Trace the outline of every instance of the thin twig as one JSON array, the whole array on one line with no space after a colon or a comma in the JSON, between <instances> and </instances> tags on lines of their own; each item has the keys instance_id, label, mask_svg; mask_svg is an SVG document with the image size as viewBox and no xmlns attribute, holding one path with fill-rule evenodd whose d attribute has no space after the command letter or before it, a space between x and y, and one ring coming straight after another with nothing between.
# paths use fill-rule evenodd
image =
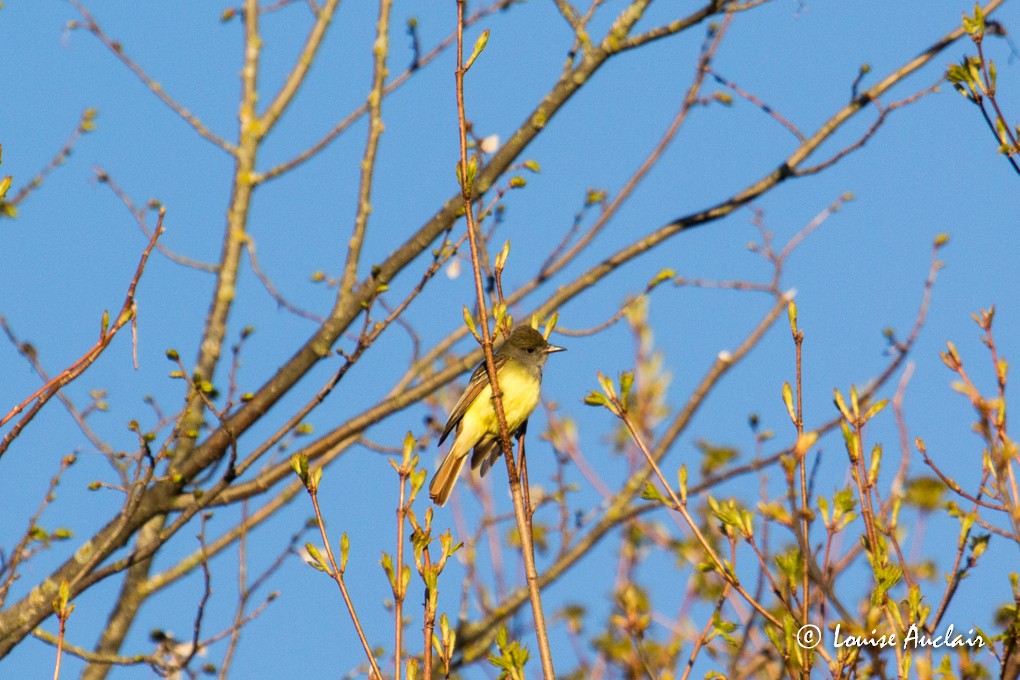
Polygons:
<instances>
[{"instance_id":1,"label":"thin twig","mask_svg":"<svg viewBox=\"0 0 1020 680\"><path fill-rule=\"evenodd\" d=\"M625 411L620 411L619 416L629 431L633 440L644 455L649 467L657 477L668 495L671 502L670 507L680 513L703 550L712 563L715 571L767 621L778 629L782 628L781 623L750 594L743 587L733 572L732 565L727 565L718 555L702 532L697 523L687 510L686 503L682 502L662 473L660 468L644 440ZM622 405L617 402L618 407Z\"/></svg>"},{"instance_id":2,"label":"thin twig","mask_svg":"<svg viewBox=\"0 0 1020 680\"><path fill-rule=\"evenodd\" d=\"M937 91L942 83L941 78L938 82L903 99L895 102L887 107L883 107L878 100L867 95L862 95L859 101L872 101L880 113L865 133L860 136L855 142L841 149L829 158L815 165L796 170L796 176L806 176L819 173L835 164L851 153L861 148L870 141L882 126L889 114L922 98Z\"/></svg>"},{"instance_id":3,"label":"thin twig","mask_svg":"<svg viewBox=\"0 0 1020 680\"><path fill-rule=\"evenodd\" d=\"M696 659L700 651L707 643L709 636L715 625L715 617L721 613L722 607L729 593L730 584L726 583L723 588L722 592L716 602L715 609L696 640L691 652L680 680L687 680L692 670Z\"/></svg>"},{"instance_id":4,"label":"thin twig","mask_svg":"<svg viewBox=\"0 0 1020 680\"><path fill-rule=\"evenodd\" d=\"M98 407L98 400L94 402L84 412L78 409L73 400L60 390L56 395L84 435L97 450L109 457L114 455L114 450L108 443L101 439L88 423L87 418L89 412ZM27 342L21 342L17 337L5 318L0 315L0 327L17 350L28 362L43 381L47 383L52 379L43 366L39 358L36 348Z\"/></svg>"},{"instance_id":5,"label":"thin twig","mask_svg":"<svg viewBox=\"0 0 1020 680\"><path fill-rule=\"evenodd\" d=\"M408 453L403 464L393 466L397 468L399 488L397 512L397 536L396 557L393 574L394 616L394 680L401 680L402 641L404 624L403 619L403 604L406 592L403 579L404 563L404 523L411 505L406 498L408 480L414 468L410 465L410 451L414 444L408 447Z\"/></svg>"},{"instance_id":6,"label":"thin twig","mask_svg":"<svg viewBox=\"0 0 1020 680\"><path fill-rule=\"evenodd\" d=\"M147 238L151 238L151 232L145 220L145 208L137 207L126 192L111 176L108 171L99 166L94 166L94 171L98 182L107 186L122 203L135 220L140 230ZM205 272L216 273L217 265L192 259L175 252L162 243L157 243L156 250L171 260L186 267ZM158 209L162 206L157 201L149 201L146 207Z\"/></svg>"},{"instance_id":7,"label":"thin twig","mask_svg":"<svg viewBox=\"0 0 1020 680\"><path fill-rule=\"evenodd\" d=\"M333 127L329 132L307 149L290 159L273 167L265 172L256 175L254 180L258 183L269 181L285 174L313 158L328 147L331 143L369 111L369 102L366 101ZM382 92L384 96L389 95L409 80L411 76L421 68L432 62L454 43L457 34L453 32L426 54L418 59L407 69L387 84ZM481 8L465 20L466 25L470 25L489 15L508 8L520 0L500 0Z\"/></svg>"},{"instance_id":8,"label":"thin twig","mask_svg":"<svg viewBox=\"0 0 1020 680\"><path fill-rule=\"evenodd\" d=\"M235 154L235 147L208 129L198 117L167 94L162 85L149 76L142 67L124 53L122 44L109 37L82 3L77 0L67 0L76 9L84 20L84 24L75 24L85 28L94 35L155 95L166 105L186 122L202 137L228 153Z\"/></svg>"},{"instance_id":9,"label":"thin twig","mask_svg":"<svg viewBox=\"0 0 1020 680\"><path fill-rule=\"evenodd\" d=\"M730 89L739 96L757 107L770 116L778 122L795 136L799 142L803 143L806 140L804 136L796 126L770 106L765 103L752 93L744 90L735 83L726 79L713 69L708 72L718 83Z\"/></svg>"},{"instance_id":10,"label":"thin twig","mask_svg":"<svg viewBox=\"0 0 1020 680\"><path fill-rule=\"evenodd\" d=\"M465 64L463 50L464 11L465 0L457 0L457 67L455 72L456 96L460 150L459 177L467 226L481 330L481 339L494 409L499 427L500 443L506 463L524 564L541 663L545 680L554 680L555 675L535 563L533 540L528 528L523 491L513 458L511 435L507 423L493 355L493 341L490 332L479 257L480 244L474 218L473 175L469 177L469 162L467 152L467 125L464 97L464 77L470 64ZM478 56L477 50L471 59Z\"/></svg>"},{"instance_id":11,"label":"thin twig","mask_svg":"<svg viewBox=\"0 0 1020 680\"><path fill-rule=\"evenodd\" d=\"M381 111L385 82L387 74L386 60L389 50L388 33L392 0L379 0L378 16L373 51L374 56L372 85L368 98L368 133L365 149L361 159L357 206L352 235L349 240L346 260L338 291L341 296L349 295L357 282L358 267L372 207L371 198L379 141L384 128Z\"/></svg>"},{"instance_id":12,"label":"thin twig","mask_svg":"<svg viewBox=\"0 0 1020 680\"><path fill-rule=\"evenodd\" d=\"M208 514L202 516L201 529L198 535L202 557L200 561L203 580L203 593L197 608L193 625L192 638L187 655L180 663L181 669L186 669L200 650L201 628L205 610L212 593L211 580L211 575L205 537Z\"/></svg>"},{"instance_id":13,"label":"thin twig","mask_svg":"<svg viewBox=\"0 0 1020 680\"><path fill-rule=\"evenodd\" d=\"M326 321L323 317L312 312L307 311L291 303L278 291L270 278L263 272L256 255L256 248L254 240L250 234L246 234L245 246L247 251L252 269L267 291L280 307L293 314L320 324Z\"/></svg>"},{"instance_id":14,"label":"thin twig","mask_svg":"<svg viewBox=\"0 0 1020 680\"><path fill-rule=\"evenodd\" d=\"M331 569L330 575L337 584L362 646L374 674L373 680L382 680L383 676L377 664L373 653L355 610L343 577L344 571L337 564L325 527L318 501L317 483L305 485L312 502L316 520Z\"/></svg>"},{"instance_id":15,"label":"thin twig","mask_svg":"<svg viewBox=\"0 0 1020 680\"><path fill-rule=\"evenodd\" d=\"M5 572L4 581L0 587L0 607L3 606L10 588L18 578L18 566L35 554L29 552L29 546L33 540L33 534L43 513L56 498L54 492L67 469L76 462L77 456L69 455L62 458L60 467L50 480L45 495L34 513L28 520L28 528L16 545L11 550L9 560L3 563L0 569L0 575Z\"/></svg>"},{"instance_id":16,"label":"thin twig","mask_svg":"<svg viewBox=\"0 0 1020 680\"><path fill-rule=\"evenodd\" d=\"M130 656L97 654L82 647L68 644L65 640L63 644L63 650L72 656L94 664L124 666L147 665L156 673L162 675L169 669L166 663L156 655L134 655ZM47 644L57 646L59 637L38 628L31 632L34 637Z\"/></svg>"},{"instance_id":17,"label":"thin twig","mask_svg":"<svg viewBox=\"0 0 1020 680\"><path fill-rule=\"evenodd\" d=\"M104 322L101 327L99 340L83 356L12 409L0 421L0 427L8 422L32 404L30 408L0 442L0 457L5 452L12 442L45 404L61 389L73 381L92 365L105 350L119 330L132 321L136 313L135 291L149 257L158 239L163 233L162 221L166 211L161 209L156 228L143 253L130 284L123 304L115 319L110 323L109 314L104 312Z\"/></svg>"},{"instance_id":18,"label":"thin twig","mask_svg":"<svg viewBox=\"0 0 1020 680\"><path fill-rule=\"evenodd\" d=\"M566 252L554 259L555 253L542 265L536 278L540 280L554 275L577 257L579 253L585 249L618 211L670 146L697 101L706 76L710 71L710 64L718 51L732 19L732 15L727 15L720 27L704 42L697 64L694 78L685 95L675 116L655 146L580 240Z\"/></svg>"},{"instance_id":19,"label":"thin twig","mask_svg":"<svg viewBox=\"0 0 1020 680\"><path fill-rule=\"evenodd\" d=\"M15 208L36 189L40 187L49 174L64 163L71 154L75 146L81 137L94 129L96 113L95 109L88 109L83 112L78 124L67 140L58 152L34 177L23 185L9 201L3 201L5 210L8 206Z\"/></svg>"}]
</instances>

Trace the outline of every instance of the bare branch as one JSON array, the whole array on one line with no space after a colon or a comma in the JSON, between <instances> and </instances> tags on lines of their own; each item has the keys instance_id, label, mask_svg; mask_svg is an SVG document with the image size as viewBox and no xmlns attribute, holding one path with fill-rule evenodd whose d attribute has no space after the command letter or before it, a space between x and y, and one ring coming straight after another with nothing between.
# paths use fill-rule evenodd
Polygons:
<instances>
[{"instance_id":1,"label":"bare branch","mask_svg":"<svg viewBox=\"0 0 1020 680\"><path fill-rule=\"evenodd\" d=\"M0 421L0 426L8 422L28 407L28 411L4 437L0 444L0 457L5 452L12 442L45 404L62 388L73 381L88 369L105 350L119 330L132 321L136 313L135 291L149 257L158 239L163 232L162 222L165 211L161 211L156 228L144 251L128 288L124 303L116 317L111 323L108 313L104 313L104 319L101 326L99 340L83 356L12 409Z\"/></svg>"}]
</instances>

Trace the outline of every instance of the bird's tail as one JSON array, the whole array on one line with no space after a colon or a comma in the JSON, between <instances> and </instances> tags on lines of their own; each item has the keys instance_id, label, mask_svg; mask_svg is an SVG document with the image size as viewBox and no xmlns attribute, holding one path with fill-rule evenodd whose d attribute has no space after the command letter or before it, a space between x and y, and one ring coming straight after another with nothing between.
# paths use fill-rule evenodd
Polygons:
<instances>
[{"instance_id":1,"label":"bird's tail","mask_svg":"<svg viewBox=\"0 0 1020 680\"><path fill-rule=\"evenodd\" d=\"M429 491L432 502L440 506L445 505L459 477L461 471L467 459L467 452L458 453L455 446L445 458L436 472L429 487Z\"/></svg>"}]
</instances>

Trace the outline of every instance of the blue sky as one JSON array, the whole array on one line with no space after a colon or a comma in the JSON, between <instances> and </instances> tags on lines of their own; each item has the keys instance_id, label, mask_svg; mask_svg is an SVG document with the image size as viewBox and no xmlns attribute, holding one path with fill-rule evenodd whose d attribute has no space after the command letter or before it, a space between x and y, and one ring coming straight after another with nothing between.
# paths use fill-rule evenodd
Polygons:
<instances>
[{"instance_id":1,"label":"blue sky","mask_svg":"<svg viewBox=\"0 0 1020 680\"><path fill-rule=\"evenodd\" d=\"M947 471L974 484L981 444L969 430L972 409L948 387L952 377L936 356L947 340L954 341L981 387L992 388L992 374L970 313L996 304L996 338L1007 359L1020 339L1015 211L1008 209L1018 178L1000 156L976 109L947 87L893 115L874 140L827 172L788 183L754 204L782 244L846 191L856 197L806 240L789 262L783 285L795 288L805 340L805 405L809 425L833 417L832 388L864 383L886 363L884 327L906 336L917 311L935 234L951 232L928 321L914 354L906 411L912 436L921 436ZM208 263L219 253L232 162L167 109L90 34L65 28L76 12L66 3L11 3L0 10L2 172L18 187L51 158L87 107L98 109L97 128L21 207L18 219L1 222L0 312L54 373L81 354L96 339L103 309L118 309L145 240L113 193L93 179L99 165L140 204L154 197L168 207L165 246ZM704 31L696 30L610 62L524 154L542 165L525 190L510 194L502 237L513 242L507 285L526 282L571 222L590 186L616 192L660 137L688 86ZM871 65L873 83L956 26L969 2L888 3L777 0L734 21L713 65L718 72L758 96L805 131L812 131L849 100L851 83L862 63ZM642 233L724 198L775 168L797 141L761 111L742 102L696 109L660 163L597 241L586 260L560 277L563 283ZM338 276L351 223L366 128L362 120L315 160L258 190L250 224L263 268L288 300L323 314L333 292L309 280L315 270ZM169 92L223 137L235 138L240 42L240 24L217 20L226 4L191 1L162 5L112 1L88 4L105 30ZM445 54L388 99L365 263L378 261L455 191L456 133L451 54ZM89 390L107 389L111 408L91 422L116 447L133 450L130 419L153 420L142 399L151 393L171 412L181 403L180 384L167 378L166 348L178 349L186 364L194 358L213 278L154 256L139 290L139 369L134 371L126 333L67 393L86 404ZM488 47L467 78L468 112L478 134L508 137L559 75L571 37L552 3L533 0L486 19L469 31L469 44L483 27L492 31ZM284 593L251 628L234 667L234 677L275 677L298 670L308 677L336 677L361 661L345 615L327 580L293 560L272 586ZM7 507L35 508L60 455L81 453L42 524L71 527L80 538L99 526L120 503L114 491L86 494L82 487L109 472L58 404L50 404L0 462ZM333 532L348 531L355 549L349 577L376 643L391 644L384 580L377 565L380 532L392 532L395 483L383 457L359 448L327 470L322 502ZM770 271L745 245L757 236L747 209L685 234L612 275L604 288L561 309L560 324L577 329L600 323L665 266L694 279L765 279ZM306 147L365 99L375 9L367 3L346 3L304 88L266 145L259 166L265 170ZM651 318L672 379L668 399L677 408L720 350L733 348L771 304L763 295L664 286L651 295ZM781 323L714 393L666 464L694 461L693 441L703 438L752 453L747 417L754 411L787 442L791 431L779 396L782 381L793 378L792 345ZM571 350L550 360L543 394L578 421L584 450L606 479L620 484L625 466L603 443L611 418L580 404L599 371L612 375L633 365L633 345L623 324L600 336L556 339ZM239 384L255 388L311 331L314 324L281 311L246 267L231 324L232 340L248 324L258 329L246 348ZM321 434L387 391L411 354L407 336L392 328L359 366L309 421ZM988 603L1005 601L1017 546L993 539L981 581L966 581L950 620L959 626L988 625ZM444 337L462 323L460 309L474 298L470 278L439 276L409 312L425 343ZM299 3L265 18L262 91L275 92L306 31L307 13ZM448 34L454 23L453 2L394 3L390 73L398 74L411 59L405 21L416 15L426 49ZM187 636L202 584L189 578L145 610L127 649L147 651L146 632L157 625ZM252 571L268 564L311 511L302 499L253 536ZM76 644L90 645L101 626L116 584L111 579L79 600L69 635ZM14 405L39 384L24 360L7 344L0 346L0 404ZM30 639L0 665L6 677L35 677L52 663L52 648ZM988 40L988 54L998 62L1004 110L1020 111L1020 77L1006 41ZM947 64L974 48L961 41L892 93L886 104L936 83ZM369 432L371 439L394 447L407 430L422 433L425 409L415 407ZM280 415L252 435L266 434L323 384L334 368L322 365L276 408ZM208 630L225 624L233 603L233 556L224 560ZM842 443L831 437L822 441L821 494L842 485ZM0 515L0 544L6 548L24 529L28 511ZM869 110L820 152L822 157L851 142L875 117ZM888 412L869 435L894 453L898 434ZM609 592L601 580L609 555L598 555L575 572ZM29 585L66 554L60 548L32 563L22 582ZM651 582L678 577L671 565L652 561L642 573ZM642 25L649 28L674 16L674 2L652 7ZM159 569L196 544L185 530L175 549L158 555ZM576 595L576 587L565 581L551 590L549 610ZM949 523L928 531L926 550L944 552L935 536L957 532ZM1009 4L996 16L1008 28L1016 25L1017 9ZM720 491L720 495L754 493L756 479ZM591 508L596 494L583 486L576 504ZM120 670L113 677L144 677L144 671ZM227 516L212 519L211 530L228 526ZM67 659L66 678L77 673L77 660ZM608 2L606 17L624 4Z\"/></svg>"}]
</instances>

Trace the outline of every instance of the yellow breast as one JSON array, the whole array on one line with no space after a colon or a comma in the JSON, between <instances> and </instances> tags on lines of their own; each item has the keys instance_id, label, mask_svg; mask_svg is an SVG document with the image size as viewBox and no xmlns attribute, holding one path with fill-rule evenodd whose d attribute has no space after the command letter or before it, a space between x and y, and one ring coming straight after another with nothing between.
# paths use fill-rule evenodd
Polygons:
<instances>
[{"instance_id":1,"label":"yellow breast","mask_svg":"<svg viewBox=\"0 0 1020 680\"><path fill-rule=\"evenodd\" d=\"M538 404L540 392L540 380L515 360L509 360L498 373L498 381L502 396L502 403L508 427L511 434L518 429L531 414ZM492 393L491 386L486 385L464 414L463 423L477 423L476 427L483 432L495 435L499 432L498 422L492 402Z\"/></svg>"}]
</instances>

